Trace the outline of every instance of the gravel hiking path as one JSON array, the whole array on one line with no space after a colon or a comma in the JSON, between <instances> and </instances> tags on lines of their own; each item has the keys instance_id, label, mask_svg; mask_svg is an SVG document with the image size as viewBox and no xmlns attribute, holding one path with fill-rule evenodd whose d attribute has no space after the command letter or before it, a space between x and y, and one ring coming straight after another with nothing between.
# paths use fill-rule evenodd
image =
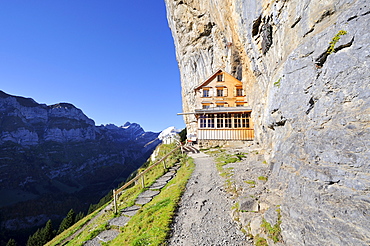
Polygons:
<instances>
[{"instance_id":1,"label":"gravel hiking path","mask_svg":"<svg viewBox=\"0 0 370 246\"><path fill-rule=\"evenodd\" d=\"M190 154L194 159L196 166L194 172L189 180L179 205L178 211L175 217L172 227L172 234L168 242L170 246L228 246L239 246L250 245L244 235L239 229L236 223L231 217L231 203L226 197L227 195L224 190L225 181L218 173L213 158L203 153Z\"/></svg>"}]
</instances>

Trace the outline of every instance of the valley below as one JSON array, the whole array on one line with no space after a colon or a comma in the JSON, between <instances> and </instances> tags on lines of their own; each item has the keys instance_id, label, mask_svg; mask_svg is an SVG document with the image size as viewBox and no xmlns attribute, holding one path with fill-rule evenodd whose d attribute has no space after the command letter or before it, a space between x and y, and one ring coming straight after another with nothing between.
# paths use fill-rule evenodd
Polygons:
<instances>
[{"instance_id":1,"label":"valley below","mask_svg":"<svg viewBox=\"0 0 370 246\"><path fill-rule=\"evenodd\" d=\"M155 148L161 141L157 139L158 133L146 132L138 124L126 122L123 126L107 125L95 126L94 121L88 118L82 111L71 104L63 103L49 106L37 103L31 98L12 96L0 91L0 194L2 198L0 204L1 245L5 245L9 238L14 238L24 245L29 235L33 233L38 228L43 226L51 218L56 228L70 209L87 214L90 204L96 204L121 182L123 182L145 162Z\"/></svg>"}]
</instances>

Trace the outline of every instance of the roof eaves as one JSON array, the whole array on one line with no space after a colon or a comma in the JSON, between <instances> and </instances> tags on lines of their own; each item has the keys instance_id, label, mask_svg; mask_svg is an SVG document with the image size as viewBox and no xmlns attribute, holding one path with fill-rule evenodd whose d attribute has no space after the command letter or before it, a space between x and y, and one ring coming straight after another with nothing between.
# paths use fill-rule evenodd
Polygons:
<instances>
[{"instance_id":1,"label":"roof eaves","mask_svg":"<svg viewBox=\"0 0 370 246\"><path fill-rule=\"evenodd\" d=\"M204 81L193 89L196 90L197 90L205 84L214 77L215 77L216 74L220 72L220 71L225 72L223 69L220 68L215 71L217 72L215 72Z\"/></svg>"}]
</instances>

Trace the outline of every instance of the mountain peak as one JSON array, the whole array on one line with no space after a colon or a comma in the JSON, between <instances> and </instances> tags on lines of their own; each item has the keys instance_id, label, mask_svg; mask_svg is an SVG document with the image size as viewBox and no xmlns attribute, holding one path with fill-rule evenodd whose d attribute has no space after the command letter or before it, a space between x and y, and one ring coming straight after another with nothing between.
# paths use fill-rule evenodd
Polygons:
<instances>
[{"instance_id":1,"label":"mountain peak","mask_svg":"<svg viewBox=\"0 0 370 246\"><path fill-rule=\"evenodd\" d=\"M78 108L73 105L74 104L68 103L56 103L58 104L49 105L50 108L61 108L70 109L74 108L72 109L76 109Z\"/></svg>"}]
</instances>

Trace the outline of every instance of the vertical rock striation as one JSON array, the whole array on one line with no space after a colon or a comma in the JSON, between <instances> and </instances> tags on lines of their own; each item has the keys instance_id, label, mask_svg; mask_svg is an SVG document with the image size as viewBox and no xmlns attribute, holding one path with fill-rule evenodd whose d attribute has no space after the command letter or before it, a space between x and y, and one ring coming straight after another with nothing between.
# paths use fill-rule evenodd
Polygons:
<instances>
[{"instance_id":1,"label":"vertical rock striation","mask_svg":"<svg viewBox=\"0 0 370 246\"><path fill-rule=\"evenodd\" d=\"M369 149L370 143L369 123L370 119L370 61L369 2L365 0L341 1L331 0L327 1L311 0L296 1L214 0L165 0L169 24L173 34L181 77L184 112L191 112L195 108L193 88L219 68L223 68L243 82L247 92L247 99L253 110L252 115L255 125L255 143L266 150L265 158L270 165L272 174L268 182L270 190L280 197L282 216L282 236L286 245L368 245L370 241L370 219L369 215L370 201ZM187 127L192 129L195 119L191 114L184 117Z\"/></svg>"}]
</instances>

